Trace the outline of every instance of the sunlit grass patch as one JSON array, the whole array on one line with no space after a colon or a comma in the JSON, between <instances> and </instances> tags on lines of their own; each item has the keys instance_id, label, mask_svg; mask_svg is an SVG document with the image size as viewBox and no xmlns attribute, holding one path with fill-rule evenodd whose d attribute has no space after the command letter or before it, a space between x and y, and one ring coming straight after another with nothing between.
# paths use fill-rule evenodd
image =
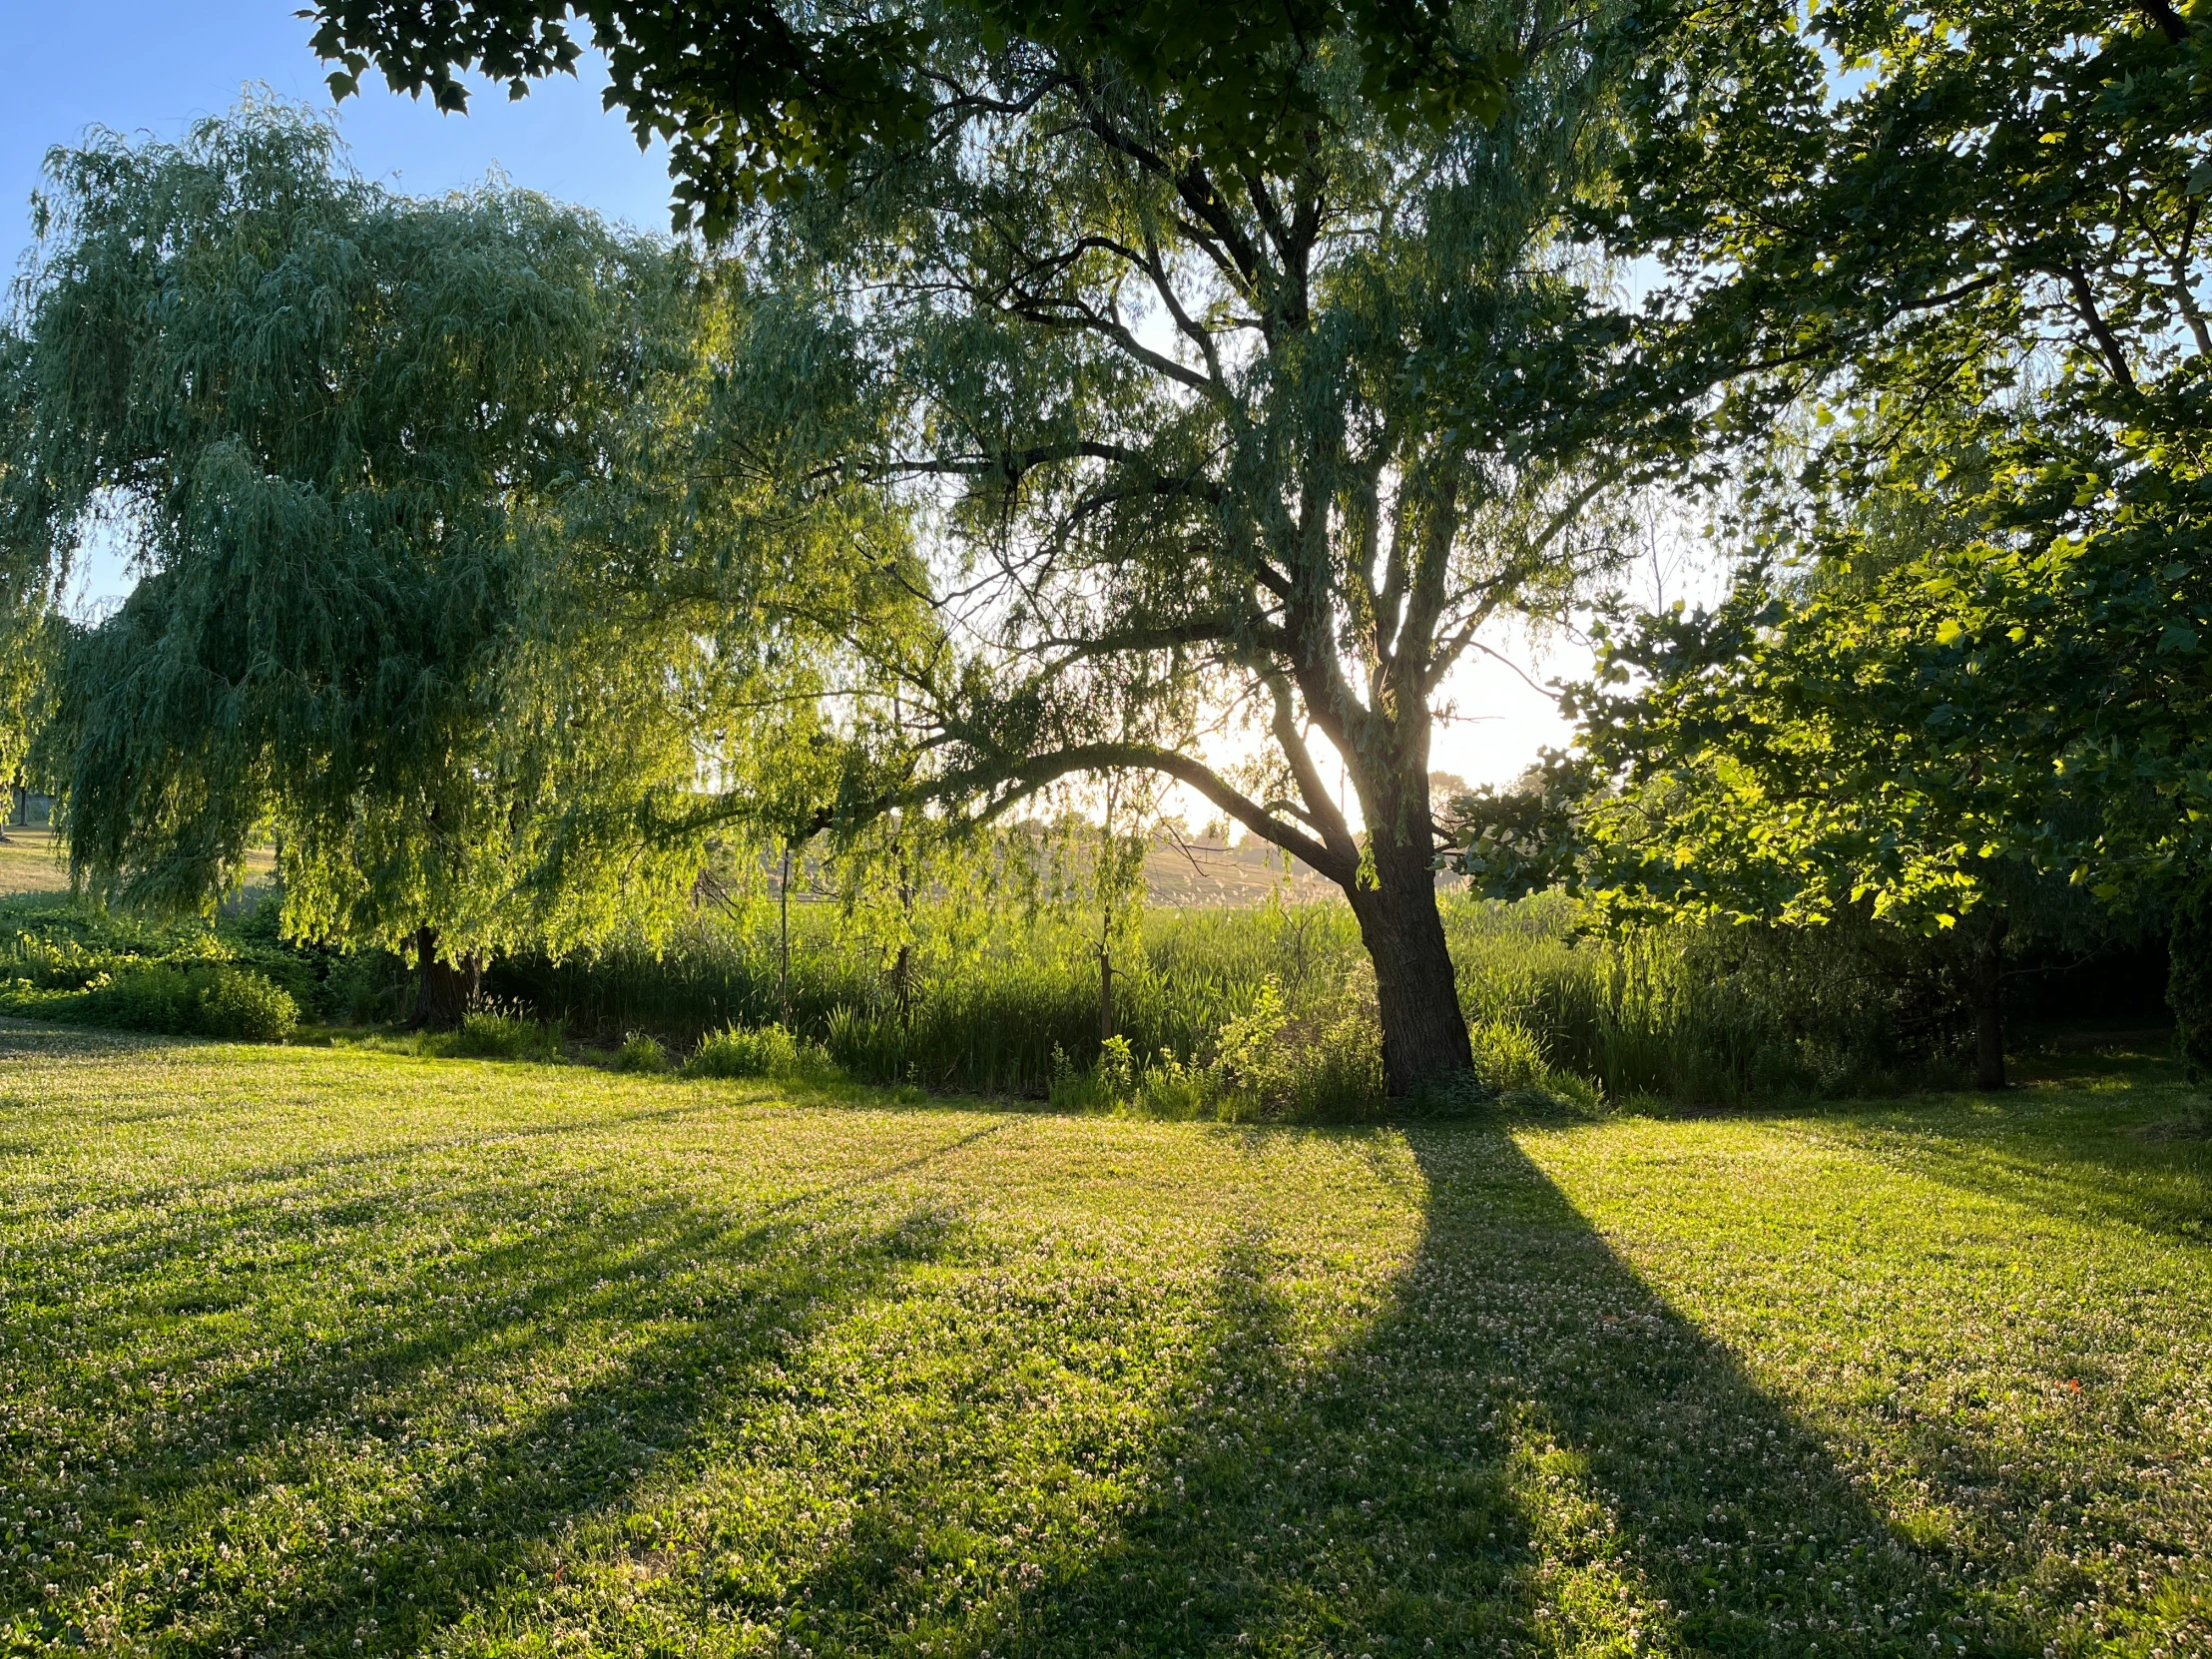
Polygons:
<instances>
[{"instance_id":1,"label":"sunlit grass patch","mask_svg":"<svg viewBox=\"0 0 2212 1659\"><path fill-rule=\"evenodd\" d=\"M877 1094L372 1052L158 1043L0 1028L0 1651L82 1644L174 1654L1228 1654L1848 1653L2203 1651L2212 1441L2201 1355L2212 1320L2204 1247L2180 1227L2204 1166L2128 1132L2158 1101L2036 1095L2016 1120L1949 1105L1797 1119L1312 1132L889 1105ZM2103 1209L2065 1208L2052 1195L2099 1188Z\"/></svg>"}]
</instances>

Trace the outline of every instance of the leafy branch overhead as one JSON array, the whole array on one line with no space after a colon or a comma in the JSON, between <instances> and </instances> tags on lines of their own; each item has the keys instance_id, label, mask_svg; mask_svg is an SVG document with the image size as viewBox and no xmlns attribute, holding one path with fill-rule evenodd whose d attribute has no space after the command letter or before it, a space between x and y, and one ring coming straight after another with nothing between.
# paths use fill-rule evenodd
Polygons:
<instances>
[{"instance_id":1,"label":"leafy branch overhead","mask_svg":"<svg viewBox=\"0 0 2212 1659\"><path fill-rule=\"evenodd\" d=\"M2212 809L2204 647L2212 628L2206 560L2212 337L2205 322L2206 204L2212 193L2212 30L2154 0L2145 5L1825 9L1799 34L1781 9L1680 14L1703 48L1643 75L1644 125L1613 234L1671 270L1654 305L1683 339L1735 340L1746 360L1721 414L1751 444L1726 526L1749 561L1735 593L1713 615L1648 617L1622 633L1579 698L1577 748L1520 796L1475 802L1461 864L1502 888L1560 875L1628 913L1820 921L1851 907L1930 931L1970 926L1991 940L2068 890L2137 914L2200 913ZM2198 947L2175 930L2176 961Z\"/></svg>"},{"instance_id":2,"label":"leafy branch overhead","mask_svg":"<svg viewBox=\"0 0 2212 1659\"><path fill-rule=\"evenodd\" d=\"M319 0L313 49L338 66L328 79L334 97L353 96L372 67L394 91L429 96L442 111L466 111L472 71L522 97L534 79L579 72L587 45L605 60L605 107L623 112L643 145L656 138L670 145L678 228L699 224L718 240L764 195L778 198L822 179L838 180L865 151L922 137L941 106L937 36L975 33L994 54L1039 52L1133 84L1159 104L1177 141L1233 175L1247 162L1270 168L1295 152L1299 134L1327 114L1305 71L1314 42L1346 36L1363 54L1363 93L1402 125L1495 120L1518 61L1508 49L1469 50L1454 33L1449 5L1359 0L1297 0L1267 7L1169 5L1133 0L1067 7L1022 0L961 0L942 18L930 6L797 6L772 0Z\"/></svg>"}]
</instances>

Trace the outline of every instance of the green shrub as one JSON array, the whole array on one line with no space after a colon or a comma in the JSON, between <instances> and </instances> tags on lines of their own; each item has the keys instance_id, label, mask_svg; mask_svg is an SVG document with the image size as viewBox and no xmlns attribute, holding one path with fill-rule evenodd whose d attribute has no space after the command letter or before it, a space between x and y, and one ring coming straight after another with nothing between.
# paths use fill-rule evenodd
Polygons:
<instances>
[{"instance_id":1,"label":"green shrub","mask_svg":"<svg viewBox=\"0 0 2212 1659\"><path fill-rule=\"evenodd\" d=\"M187 970L159 962L127 965L88 984L74 1007L59 1016L78 1022L118 1029L170 1034L190 1034L200 1032L202 1015L197 988Z\"/></svg>"},{"instance_id":2,"label":"green shrub","mask_svg":"<svg viewBox=\"0 0 2212 1659\"><path fill-rule=\"evenodd\" d=\"M615 1056L615 1069L626 1072L649 1073L665 1073L670 1068L670 1058L667 1050L657 1038L641 1030L627 1033Z\"/></svg>"},{"instance_id":3,"label":"green shrub","mask_svg":"<svg viewBox=\"0 0 2212 1659\"><path fill-rule=\"evenodd\" d=\"M283 1041L297 1026L297 1006L291 995L258 972L221 962L201 962L186 968L162 962L139 962L99 978L74 995L50 995L37 1010L37 1017L111 1028L167 1034L204 1035L250 1041Z\"/></svg>"},{"instance_id":4,"label":"green shrub","mask_svg":"<svg viewBox=\"0 0 2212 1659\"><path fill-rule=\"evenodd\" d=\"M326 952L323 976L316 988L315 1005L321 1017L332 1024L357 1026L399 1021L408 1011L413 975L404 962L388 951L368 950L356 952Z\"/></svg>"},{"instance_id":5,"label":"green shrub","mask_svg":"<svg viewBox=\"0 0 2212 1659\"><path fill-rule=\"evenodd\" d=\"M282 1008L267 991L280 991L290 999L292 1028L310 1007L322 1018L347 1018L352 997L329 998L329 977L343 970L387 976L393 957L378 951L351 958L322 948L283 943L276 935L277 904L269 898L244 916L226 915L212 928L204 921L155 921L91 907L58 895L0 899L0 1010L36 1017L178 1034L248 1035L285 1030ZM241 988L215 970L247 973L254 982ZM84 993L77 1001L55 997L54 992Z\"/></svg>"},{"instance_id":6,"label":"green shrub","mask_svg":"<svg viewBox=\"0 0 2212 1659\"><path fill-rule=\"evenodd\" d=\"M791 1032L779 1023L750 1028L731 1024L706 1036L684 1066L687 1075L714 1078L789 1077L800 1073L810 1056Z\"/></svg>"},{"instance_id":7,"label":"green shrub","mask_svg":"<svg viewBox=\"0 0 2212 1659\"><path fill-rule=\"evenodd\" d=\"M2201 884L2186 893L2174 907L2171 925L2171 967L2166 996L2175 1018L2174 1044L2189 1083L2201 1084L2212 1080L2212 885Z\"/></svg>"},{"instance_id":8,"label":"green shrub","mask_svg":"<svg viewBox=\"0 0 2212 1659\"><path fill-rule=\"evenodd\" d=\"M549 1026L514 1011L488 1008L471 1011L464 1016L461 1026L446 1039L443 1052L454 1056L522 1060L551 1060L559 1055L558 1035Z\"/></svg>"},{"instance_id":9,"label":"green shrub","mask_svg":"<svg viewBox=\"0 0 2212 1659\"><path fill-rule=\"evenodd\" d=\"M292 1035L298 1024L298 1006L291 995L257 972L219 965L207 969L199 997L204 1030L210 1035L248 1041L280 1042Z\"/></svg>"},{"instance_id":10,"label":"green shrub","mask_svg":"<svg viewBox=\"0 0 2212 1659\"><path fill-rule=\"evenodd\" d=\"M1278 979L1263 977L1249 1007L1225 1019L1207 1046L1207 1057L1193 1062L1163 1044L1149 1060L1139 1058L1131 1040L1118 1034L1100 1044L1096 1062L1086 1070L1056 1045L1049 1098L1055 1106L1071 1110L1107 1110L1174 1119L1209 1117L1226 1122L1345 1122L1374 1118L1386 1109L1371 974L1362 966L1341 977L1334 993L1311 995L1295 1015Z\"/></svg>"},{"instance_id":11,"label":"green shrub","mask_svg":"<svg viewBox=\"0 0 2212 1659\"><path fill-rule=\"evenodd\" d=\"M1249 1008L1224 1023L1217 1036L1213 1063L1227 1094L1240 1095L1252 1106L1283 1105L1292 1093L1296 1082L1289 1047L1284 1038L1290 1018L1279 980L1272 974L1264 979Z\"/></svg>"}]
</instances>

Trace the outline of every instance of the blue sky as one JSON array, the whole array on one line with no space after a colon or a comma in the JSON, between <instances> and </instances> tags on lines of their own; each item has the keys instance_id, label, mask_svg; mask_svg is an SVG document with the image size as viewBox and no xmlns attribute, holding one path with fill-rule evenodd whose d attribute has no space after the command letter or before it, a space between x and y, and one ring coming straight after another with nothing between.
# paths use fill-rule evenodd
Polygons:
<instances>
[{"instance_id":1,"label":"blue sky","mask_svg":"<svg viewBox=\"0 0 2212 1659\"><path fill-rule=\"evenodd\" d=\"M327 108L326 67L308 49L311 22L293 16L300 0L0 0L0 60L10 67L8 96L0 101L0 253L11 271L29 239L26 204L49 146L74 142L92 125L174 139L195 119L230 109L248 84L261 83L284 97ZM360 172L410 193L429 194L480 181L495 164L518 184L587 206L647 230L665 227L668 189L663 155L641 154L622 121L599 108L600 83L589 64L579 80L555 79L516 103L495 87L477 95L466 117L441 116L426 103L393 96L372 73L359 96L340 106L340 126Z\"/></svg>"}]
</instances>

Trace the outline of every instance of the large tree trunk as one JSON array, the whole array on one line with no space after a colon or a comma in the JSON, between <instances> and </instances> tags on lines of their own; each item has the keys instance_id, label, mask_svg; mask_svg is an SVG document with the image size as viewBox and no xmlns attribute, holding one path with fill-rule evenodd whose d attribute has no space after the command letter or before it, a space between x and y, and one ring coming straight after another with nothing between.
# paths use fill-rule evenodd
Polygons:
<instances>
[{"instance_id":1,"label":"large tree trunk","mask_svg":"<svg viewBox=\"0 0 2212 1659\"><path fill-rule=\"evenodd\" d=\"M1975 1087L1983 1091L2000 1091L2007 1087L2002 1006L2002 945L2009 928L2009 919L2000 912L1991 917L1983 938L1976 944L1969 972L1969 990L1975 1030Z\"/></svg>"},{"instance_id":2,"label":"large tree trunk","mask_svg":"<svg viewBox=\"0 0 2212 1659\"><path fill-rule=\"evenodd\" d=\"M459 967L442 960L436 954L437 932L426 925L417 930L416 945L419 972L417 1001L411 1024L417 1028L438 1031L457 1030L480 995L483 962L480 951L468 953Z\"/></svg>"},{"instance_id":3,"label":"large tree trunk","mask_svg":"<svg viewBox=\"0 0 2212 1659\"><path fill-rule=\"evenodd\" d=\"M1423 858L1415 868L1380 868L1381 885L1347 889L1375 968L1386 1087L1391 1098L1403 1098L1472 1070L1471 1047L1435 895L1433 876Z\"/></svg>"}]
</instances>

